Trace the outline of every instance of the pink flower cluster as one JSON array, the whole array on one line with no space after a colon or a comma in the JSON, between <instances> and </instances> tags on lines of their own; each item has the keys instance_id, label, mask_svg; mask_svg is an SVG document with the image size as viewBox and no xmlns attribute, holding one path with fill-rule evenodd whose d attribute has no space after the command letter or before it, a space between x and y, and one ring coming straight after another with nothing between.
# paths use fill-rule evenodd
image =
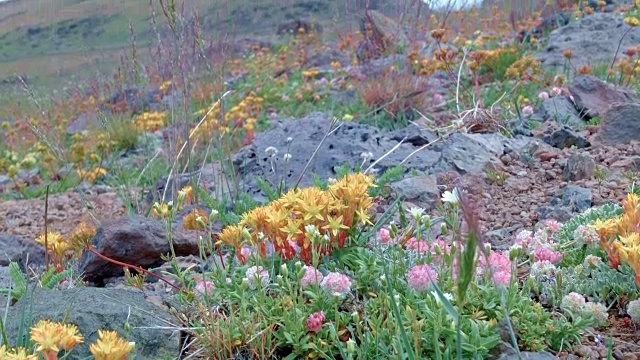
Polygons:
<instances>
[{"instance_id":1,"label":"pink flower cluster","mask_svg":"<svg viewBox=\"0 0 640 360\"><path fill-rule=\"evenodd\" d=\"M341 296L346 295L350 291L351 287L351 282L349 278L345 275L340 273L334 272L329 272L323 279L320 284L321 288L327 291L336 296Z\"/></svg>"},{"instance_id":2,"label":"pink flower cluster","mask_svg":"<svg viewBox=\"0 0 640 360\"><path fill-rule=\"evenodd\" d=\"M306 327L307 325L307 330L311 332L317 333L321 330L323 325L325 321L325 316L324 312L320 311L321 312L316 312L310 315L308 319L307 320Z\"/></svg>"},{"instance_id":3,"label":"pink flower cluster","mask_svg":"<svg viewBox=\"0 0 640 360\"><path fill-rule=\"evenodd\" d=\"M195 289L195 293L200 296L211 295L213 292L214 286L213 288L213 283L209 281L200 281L196 284Z\"/></svg>"},{"instance_id":4,"label":"pink flower cluster","mask_svg":"<svg viewBox=\"0 0 640 360\"><path fill-rule=\"evenodd\" d=\"M583 225L579 225L574 231L573 236L575 241L578 246L586 245L599 244L600 239L594 228Z\"/></svg>"},{"instance_id":5,"label":"pink flower cluster","mask_svg":"<svg viewBox=\"0 0 640 360\"><path fill-rule=\"evenodd\" d=\"M407 280L410 287L417 291L424 291L428 290L432 282L437 282L438 276L437 272L434 269L427 265L417 265L410 269L407 275Z\"/></svg>"},{"instance_id":6,"label":"pink flower cluster","mask_svg":"<svg viewBox=\"0 0 640 360\"><path fill-rule=\"evenodd\" d=\"M405 247L407 250L416 252L419 255L426 255L429 251L432 257L442 256L446 254L450 254L451 250L451 246L449 245L441 238L436 239L433 243L425 239L419 240L413 236L405 243ZM438 262L442 259L436 258L435 257L434 262Z\"/></svg>"},{"instance_id":7,"label":"pink flower cluster","mask_svg":"<svg viewBox=\"0 0 640 360\"><path fill-rule=\"evenodd\" d=\"M562 223L559 222L553 219L548 219L544 221L544 227L549 233L554 234L558 232L559 232L562 227Z\"/></svg>"},{"instance_id":8,"label":"pink flower cluster","mask_svg":"<svg viewBox=\"0 0 640 360\"><path fill-rule=\"evenodd\" d=\"M304 266L303 268L305 272L300 282L300 283L303 288L306 287L319 284L323 279L323 274L318 270L312 267L308 266Z\"/></svg>"},{"instance_id":9,"label":"pink flower cluster","mask_svg":"<svg viewBox=\"0 0 640 360\"><path fill-rule=\"evenodd\" d=\"M393 239L391 238L389 230L384 228L381 228L381 229L377 231L376 236L377 244L380 245L392 245L393 243Z\"/></svg>"},{"instance_id":10,"label":"pink flower cluster","mask_svg":"<svg viewBox=\"0 0 640 360\"><path fill-rule=\"evenodd\" d=\"M257 288L257 282L259 281L262 287L267 286L270 280L269 274L267 270L264 270L262 266L253 266L246 270L246 278L248 279L249 287L253 289Z\"/></svg>"},{"instance_id":11,"label":"pink flower cluster","mask_svg":"<svg viewBox=\"0 0 640 360\"><path fill-rule=\"evenodd\" d=\"M512 263L509 259L508 256L503 253L492 251L489 256L488 261L483 254L479 255L477 271L477 276L481 277L488 272L490 268L492 272L492 278L495 284L501 286L507 286L511 283L512 271Z\"/></svg>"},{"instance_id":12,"label":"pink flower cluster","mask_svg":"<svg viewBox=\"0 0 640 360\"><path fill-rule=\"evenodd\" d=\"M557 264L561 262L563 258L562 253L555 251L550 248L546 247L540 247L534 251L534 258L536 262L543 261L548 261L553 264Z\"/></svg>"}]
</instances>

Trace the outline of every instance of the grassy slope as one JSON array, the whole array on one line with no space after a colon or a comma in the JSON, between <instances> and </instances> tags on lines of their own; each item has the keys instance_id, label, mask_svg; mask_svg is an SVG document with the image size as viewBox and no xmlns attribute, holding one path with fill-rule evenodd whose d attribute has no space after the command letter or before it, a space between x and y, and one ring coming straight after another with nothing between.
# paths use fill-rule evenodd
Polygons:
<instances>
[{"instance_id":1,"label":"grassy slope","mask_svg":"<svg viewBox=\"0 0 640 360\"><path fill-rule=\"evenodd\" d=\"M31 79L56 81L65 76L106 66L113 68L113 63L123 51L129 47L130 37L129 24L134 28L137 44L141 47L155 37L151 29L151 19L150 2L142 0L21 0L0 4L0 81L17 73L28 75ZM208 37L233 36L258 36L273 35L279 25L291 19L303 18L318 21L330 30L345 26L353 27L367 0L265 0L257 2L252 0L237 0L232 2L221 0L190 0L184 2L185 13L198 12L205 33ZM372 0L371 5L390 15L401 13L406 1ZM153 0L155 10L158 14L158 22L164 24L158 0Z\"/></svg>"}]
</instances>

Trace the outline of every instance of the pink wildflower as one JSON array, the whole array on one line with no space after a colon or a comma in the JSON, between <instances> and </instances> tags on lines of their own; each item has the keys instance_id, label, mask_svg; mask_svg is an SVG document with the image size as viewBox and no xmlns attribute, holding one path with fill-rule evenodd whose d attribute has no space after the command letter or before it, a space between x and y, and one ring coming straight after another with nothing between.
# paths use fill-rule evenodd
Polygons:
<instances>
[{"instance_id":1,"label":"pink wildflower","mask_svg":"<svg viewBox=\"0 0 640 360\"><path fill-rule=\"evenodd\" d=\"M544 91L542 92L540 92L538 96L541 101L544 101L549 99L549 93L548 93Z\"/></svg>"},{"instance_id":2,"label":"pink wildflower","mask_svg":"<svg viewBox=\"0 0 640 360\"><path fill-rule=\"evenodd\" d=\"M558 87L553 87L550 91L550 96L554 97L560 95L562 92L562 88Z\"/></svg>"},{"instance_id":3,"label":"pink wildflower","mask_svg":"<svg viewBox=\"0 0 640 360\"><path fill-rule=\"evenodd\" d=\"M409 286L417 291L423 291L427 290L430 286L432 281L437 282L438 275L434 269L427 265L417 265L410 269L407 275L407 279Z\"/></svg>"},{"instance_id":4,"label":"pink wildflower","mask_svg":"<svg viewBox=\"0 0 640 360\"><path fill-rule=\"evenodd\" d=\"M478 261L477 274L479 277L488 272L489 267L494 275L500 272L507 272L510 276L511 272L512 263L509 259L508 256L502 253L498 252L491 252L487 264L487 260L483 254L480 254Z\"/></svg>"},{"instance_id":5,"label":"pink wildflower","mask_svg":"<svg viewBox=\"0 0 640 360\"><path fill-rule=\"evenodd\" d=\"M553 234L557 233L562 227L561 223L553 219L546 219L544 223L544 228L545 226L546 230Z\"/></svg>"},{"instance_id":6,"label":"pink wildflower","mask_svg":"<svg viewBox=\"0 0 640 360\"><path fill-rule=\"evenodd\" d=\"M506 286L510 285L511 281L511 271L498 271L493 274L493 280L496 285L501 286Z\"/></svg>"},{"instance_id":7,"label":"pink wildflower","mask_svg":"<svg viewBox=\"0 0 640 360\"><path fill-rule=\"evenodd\" d=\"M318 270L312 267L309 266L305 266L303 267L305 271L300 283L302 287L305 287L318 284L323 280L323 276L321 272Z\"/></svg>"},{"instance_id":8,"label":"pink wildflower","mask_svg":"<svg viewBox=\"0 0 640 360\"><path fill-rule=\"evenodd\" d=\"M307 330L311 332L317 333L321 330L323 325L325 321L325 316L324 312L320 311L312 314L308 317L306 327L307 325Z\"/></svg>"},{"instance_id":9,"label":"pink wildflower","mask_svg":"<svg viewBox=\"0 0 640 360\"><path fill-rule=\"evenodd\" d=\"M405 247L407 250L414 251L418 253L418 255L422 255L426 254L429 249L429 244L427 240L419 240L414 237L412 237L405 243Z\"/></svg>"},{"instance_id":10,"label":"pink wildflower","mask_svg":"<svg viewBox=\"0 0 640 360\"><path fill-rule=\"evenodd\" d=\"M213 283L209 281L200 281L196 284L195 289L195 293L198 295L211 295L213 291Z\"/></svg>"},{"instance_id":11,"label":"pink wildflower","mask_svg":"<svg viewBox=\"0 0 640 360\"><path fill-rule=\"evenodd\" d=\"M392 241L389 230L384 228L381 228L376 234L376 239L379 245L388 245L392 244Z\"/></svg>"},{"instance_id":12,"label":"pink wildflower","mask_svg":"<svg viewBox=\"0 0 640 360\"><path fill-rule=\"evenodd\" d=\"M522 230L516 235L515 239L515 243L519 245L524 249L528 248L529 244L533 242L534 238L533 239L533 234L534 233L529 230Z\"/></svg>"},{"instance_id":13,"label":"pink wildflower","mask_svg":"<svg viewBox=\"0 0 640 360\"><path fill-rule=\"evenodd\" d=\"M534 108L530 105L528 105L522 108L522 113L525 117L529 117L530 116L534 113Z\"/></svg>"},{"instance_id":14,"label":"pink wildflower","mask_svg":"<svg viewBox=\"0 0 640 360\"><path fill-rule=\"evenodd\" d=\"M562 253L558 252L546 247L540 247L534 251L534 257L535 261L548 261L553 264L557 264L561 262L563 257Z\"/></svg>"},{"instance_id":15,"label":"pink wildflower","mask_svg":"<svg viewBox=\"0 0 640 360\"><path fill-rule=\"evenodd\" d=\"M340 296L344 295L350 291L351 286L351 282L346 275L335 272L329 272L323 279L320 284L321 287L336 296Z\"/></svg>"}]
</instances>

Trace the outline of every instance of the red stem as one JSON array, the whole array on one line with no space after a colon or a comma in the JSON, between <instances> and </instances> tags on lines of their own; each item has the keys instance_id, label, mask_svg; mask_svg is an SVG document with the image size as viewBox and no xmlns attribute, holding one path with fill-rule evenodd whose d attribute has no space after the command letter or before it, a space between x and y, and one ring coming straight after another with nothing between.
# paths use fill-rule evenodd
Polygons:
<instances>
[{"instance_id":1,"label":"red stem","mask_svg":"<svg viewBox=\"0 0 640 360\"><path fill-rule=\"evenodd\" d=\"M141 273L144 273L153 277L165 283L175 289L182 292L184 290L179 287L175 285L165 278L152 272L151 272L140 267L124 263L110 258L103 255L96 251L91 247L89 247L88 250L89 251L100 258L109 262L128 268L133 269Z\"/></svg>"}]
</instances>

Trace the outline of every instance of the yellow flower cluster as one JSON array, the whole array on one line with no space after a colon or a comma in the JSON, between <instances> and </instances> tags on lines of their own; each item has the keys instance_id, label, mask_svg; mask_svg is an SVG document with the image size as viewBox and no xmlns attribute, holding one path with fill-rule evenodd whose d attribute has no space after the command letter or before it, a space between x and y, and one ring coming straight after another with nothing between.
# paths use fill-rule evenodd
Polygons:
<instances>
[{"instance_id":1,"label":"yellow flower cluster","mask_svg":"<svg viewBox=\"0 0 640 360\"><path fill-rule=\"evenodd\" d=\"M206 108L197 112L197 115L201 117L207 115L203 123L198 129L196 133L203 136L209 136L212 132L216 132L222 134L229 132L233 129L243 128L248 131L254 131L257 120L263 108L264 99L258 96L252 91L243 99L229 110L221 111L220 103L216 103L212 109Z\"/></svg>"},{"instance_id":2,"label":"yellow flower cluster","mask_svg":"<svg viewBox=\"0 0 640 360\"><path fill-rule=\"evenodd\" d=\"M134 350L134 345L124 340L118 336L117 332L113 331L106 331L98 330L98 339L96 343L90 345L90 351L96 360L126 360L128 354Z\"/></svg>"},{"instance_id":3,"label":"yellow flower cluster","mask_svg":"<svg viewBox=\"0 0 640 360\"><path fill-rule=\"evenodd\" d=\"M69 324L54 323L49 320L42 320L32 327L30 333L32 341L37 345L36 352L43 354L48 359L55 359L60 350L64 350L67 352L74 348L76 345L84 342L83 337L79 334L78 329L75 325Z\"/></svg>"},{"instance_id":4,"label":"yellow flower cluster","mask_svg":"<svg viewBox=\"0 0 640 360\"><path fill-rule=\"evenodd\" d=\"M519 59L512 64L507 70L505 75L508 78L521 80L530 70L530 75L536 75L542 73L541 64L539 61L535 60L533 56L528 55Z\"/></svg>"},{"instance_id":5,"label":"yellow flower cluster","mask_svg":"<svg viewBox=\"0 0 640 360\"><path fill-rule=\"evenodd\" d=\"M300 247L300 258L307 263L311 262L312 249L324 253L330 253L333 247L342 248L345 244L348 232L357 224L370 224L368 212L374 201L369 194L369 189L374 186L373 177L362 174L350 174L330 185L327 190L311 187L300 190L291 190L277 200L265 206L257 208L243 215L239 224L225 228L219 236L219 242L236 248L241 261L245 261L240 254L240 249L247 244L257 246L261 254L265 255L266 241L272 242L276 251L285 258L292 259L296 252L294 245ZM325 236L313 236L311 229L314 229Z\"/></svg>"},{"instance_id":6,"label":"yellow flower cluster","mask_svg":"<svg viewBox=\"0 0 640 360\"><path fill-rule=\"evenodd\" d=\"M136 118L136 122L139 128L147 132L155 132L166 126L166 112L146 112L141 114Z\"/></svg>"},{"instance_id":7,"label":"yellow flower cluster","mask_svg":"<svg viewBox=\"0 0 640 360\"><path fill-rule=\"evenodd\" d=\"M91 170L85 170L77 169L76 172L79 178L83 179L92 184L96 184L94 183L101 177L107 175L107 170L101 167L98 167Z\"/></svg>"},{"instance_id":8,"label":"yellow flower cluster","mask_svg":"<svg viewBox=\"0 0 640 360\"><path fill-rule=\"evenodd\" d=\"M631 267L636 273L635 283L640 287L640 197L630 192L623 203L623 212L621 216L604 221L598 219L593 225L600 238L601 247L608 253L611 266L615 268L622 261Z\"/></svg>"},{"instance_id":9,"label":"yellow flower cluster","mask_svg":"<svg viewBox=\"0 0 640 360\"><path fill-rule=\"evenodd\" d=\"M57 269L62 269L64 260L70 258L74 252L78 258L81 254L83 249L87 248L90 241L96 233L95 227L82 223L75 228L77 229L65 239L59 232L52 231L47 233L46 240L47 247L46 250L51 256L53 262ZM36 242L45 247L45 235L43 234L34 239Z\"/></svg>"}]
</instances>

